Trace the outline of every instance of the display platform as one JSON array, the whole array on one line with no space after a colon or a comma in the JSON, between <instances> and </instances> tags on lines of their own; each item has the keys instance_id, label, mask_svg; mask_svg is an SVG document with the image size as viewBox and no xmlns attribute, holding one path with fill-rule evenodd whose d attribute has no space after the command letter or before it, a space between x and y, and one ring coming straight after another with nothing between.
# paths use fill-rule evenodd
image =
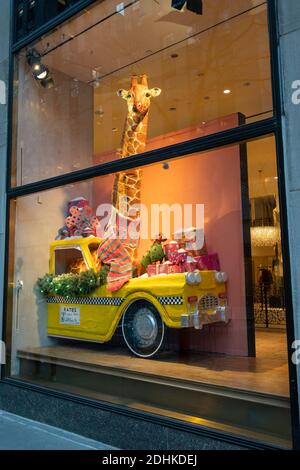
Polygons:
<instances>
[{"instance_id":1,"label":"display platform","mask_svg":"<svg viewBox=\"0 0 300 470\"><path fill-rule=\"evenodd\" d=\"M61 341L58 346L35 348L30 348L18 351L18 358L27 359L47 363L83 369L96 372L103 372L107 369L118 374L136 376L140 374L146 375L148 380L158 378L169 379L196 384L218 385L241 390L257 392L275 396L288 398L289 394L288 379L288 369L286 361L286 337L284 333L275 331L260 331L256 332L257 358L224 356L217 354L195 354L166 352L161 355L159 360L151 359L141 359L134 357L125 349L120 348L116 349L105 345L73 342L66 347Z\"/></svg>"},{"instance_id":2,"label":"display platform","mask_svg":"<svg viewBox=\"0 0 300 470\"><path fill-rule=\"evenodd\" d=\"M58 388L89 396L95 398L128 406L157 413L183 415L193 420L202 418L210 422L217 421L226 426L238 427L240 433L245 413L251 417L254 430L260 429L263 436L272 433L276 442L280 441L284 446L289 442L289 429L290 413L288 393L288 372L286 362L286 338L284 332L276 331L257 331L257 358L224 356L213 354L193 354L189 358L187 353L175 353L167 350L159 359L140 359L130 355L126 349L108 347L104 345L76 343L61 344L51 347L23 349L18 351L20 362L20 376L26 380L34 375L36 382L49 385L49 380L56 383ZM286 442L280 440L285 429ZM247 430L247 434L251 433L251 425Z\"/></svg>"}]
</instances>

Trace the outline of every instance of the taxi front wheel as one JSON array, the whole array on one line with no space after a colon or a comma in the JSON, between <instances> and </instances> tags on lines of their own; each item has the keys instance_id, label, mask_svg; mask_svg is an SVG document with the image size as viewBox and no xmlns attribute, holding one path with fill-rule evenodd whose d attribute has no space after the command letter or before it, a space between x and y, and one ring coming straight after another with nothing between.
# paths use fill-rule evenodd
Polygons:
<instances>
[{"instance_id":1,"label":"taxi front wheel","mask_svg":"<svg viewBox=\"0 0 300 470\"><path fill-rule=\"evenodd\" d=\"M130 305L124 313L122 321L122 330L124 339L129 349L137 356L145 358L150 358L157 354L163 347L165 336L165 325L159 313L153 304L145 300L138 300Z\"/></svg>"}]
</instances>

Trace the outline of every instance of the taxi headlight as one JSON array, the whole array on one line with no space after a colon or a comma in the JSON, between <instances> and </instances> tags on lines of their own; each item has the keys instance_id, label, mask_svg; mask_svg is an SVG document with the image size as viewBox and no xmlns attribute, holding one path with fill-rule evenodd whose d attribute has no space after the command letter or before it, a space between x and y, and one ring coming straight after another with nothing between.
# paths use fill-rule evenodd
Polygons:
<instances>
[{"instance_id":1,"label":"taxi headlight","mask_svg":"<svg viewBox=\"0 0 300 470\"><path fill-rule=\"evenodd\" d=\"M199 284L201 281L201 275L199 271L196 271L192 272L188 272L186 275L186 283L190 285L192 285Z\"/></svg>"},{"instance_id":2,"label":"taxi headlight","mask_svg":"<svg viewBox=\"0 0 300 470\"><path fill-rule=\"evenodd\" d=\"M220 272L216 272L215 276L216 282L221 283L226 283L228 279L227 273L226 272L218 271Z\"/></svg>"}]
</instances>

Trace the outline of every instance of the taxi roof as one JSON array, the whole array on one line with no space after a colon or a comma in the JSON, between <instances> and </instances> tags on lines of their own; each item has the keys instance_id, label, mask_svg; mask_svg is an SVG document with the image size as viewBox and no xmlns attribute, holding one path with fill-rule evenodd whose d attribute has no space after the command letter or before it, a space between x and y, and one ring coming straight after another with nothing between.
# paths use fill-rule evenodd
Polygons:
<instances>
[{"instance_id":1,"label":"taxi roof","mask_svg":"<svg viewBox=\"0 0 300 470\"><path fill-rule=\"evenodd\" d=\"M78 245L83 247L94 243L95 244L100 244L102 240L101 238L97 237L71 237L61 240L56 240L52 242L51 242L50 246L53 250L57 247L64 247Z\"/></svg>"}]
</instances>

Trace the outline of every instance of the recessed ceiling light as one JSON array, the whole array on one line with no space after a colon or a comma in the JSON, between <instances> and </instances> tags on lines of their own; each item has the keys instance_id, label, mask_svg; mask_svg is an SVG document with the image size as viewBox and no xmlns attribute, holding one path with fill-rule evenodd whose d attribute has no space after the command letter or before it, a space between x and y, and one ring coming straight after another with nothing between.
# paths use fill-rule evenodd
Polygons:
<instances>
[{"instance_id":1,"label":"recessed ceiling light","mask_svg":"<svg viewBox=\"0 0 300 470\"><path fill-rule=\"evenodd\" d=\"M175 107L171 107L170 106L169 111L176 111L177 108Z\"/></svg>"},{"instance_id":2,"label":"recessed ceiling light","mask_svg":"<svg viewBox=\"0 0 300 470\"><path fill-rule=\"evenodd\" d=\"M204 100L209 100L210 98L210 96L206 96L205 95Z\"/></svg>"},{"instance_id":3,"label":"recessed ceiling light","mask_svg":"<svg viewBox=\"0 0 300 470\"><path fill-rule=\"evenodd\" d=\"M115 126L113 129L112 127L112 132L117 132L118 130Z\"/></svg>"},{"instance_id":4,"label":"recessed ceiling light","mask_svg":"<svg viewBox=\"0 0 300 470\"><path fill-rule=\"evenodd\" d=\"M173 59L178 58L178 54L176 53L172 53L170 57Z\"/></svg>"},{"instance_id":5,"label":"recessed ceiling light","mask_svg":"<svg viewBox=\"0 0 300 470\"><path fill-rule=\"evenodd\" d=\"M226 89L222 92L225 94L230 94L231 92L231 90L230 89Z\"/></svg>"},{"instance_id":6,"label":"recessed ceiling light","mask_svg":"<svg viewBox=\"0 0 300 470\"><path fill-rule=\"evenodd\" d=\"M251 86L251 83L250 82L246 82L242 84L244 85L243 86L247 87Z\"/></svg>"}]
</instances>

